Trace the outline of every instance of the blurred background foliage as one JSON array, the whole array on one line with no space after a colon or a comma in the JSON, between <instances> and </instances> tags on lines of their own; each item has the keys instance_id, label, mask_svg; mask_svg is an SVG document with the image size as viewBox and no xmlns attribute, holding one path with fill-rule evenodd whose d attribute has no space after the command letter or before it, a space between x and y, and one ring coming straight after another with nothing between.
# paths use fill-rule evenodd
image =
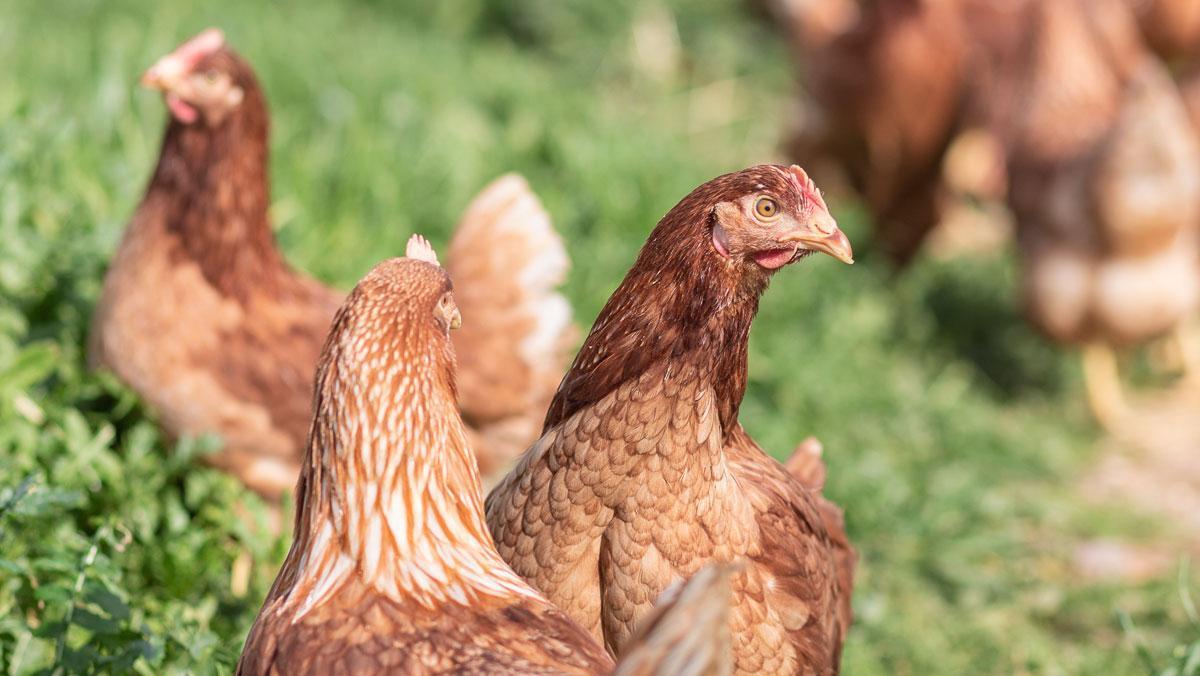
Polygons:
<instances>
[{"instance_id":1,"label":"blurred background foliage","mask_svg":"<svg viewBox=\"0 0 1200 676\"><path fill-rule=\"evenodd\" d=\"M762 18L736 0L609 1L511 0L173 3L138 0L0 0L0 280L0 663L7 673L228 673L288 543L266 535L264 505L230 479L194 463L213 440L168 444L138 400L110 378L88 374L83 355L88 321L105 267L156 159L165 110L158 98L135 87L142 69L199 29L217 24L259 72L273 109L273 215L282 246L297 266L345 288L418 230L443 246L463 206L484 183L504 171L522 171L545 202L575 261L567 289L581 323L589 323L630 264L653 223L690 189L717 174L773 159L795 89L784 44ZM745 424L763 444L781 457L808 433L823 439L830 471L826 493L844 507L861 562L855 600L857 619L845 651L846 673L1196 673L1200 666L1200 627L1191 598L1198 588L1182 558L1170 575L1134 584L1084 581L1071 566L1071 551L1084 538L1171 539L1171 526L1079 497L1075 481L1094 459L1096 435L1086 417L1072 360L1040 341L1018 318L1010 252L954 261L923 260L900 279L872 249L860 206L844 201L832 205L860 255L854 268L816 259L777 275L753 330ZM230 591L231 566L242 551L255 561L248 595Z\"/></svg>"}]
</instances>

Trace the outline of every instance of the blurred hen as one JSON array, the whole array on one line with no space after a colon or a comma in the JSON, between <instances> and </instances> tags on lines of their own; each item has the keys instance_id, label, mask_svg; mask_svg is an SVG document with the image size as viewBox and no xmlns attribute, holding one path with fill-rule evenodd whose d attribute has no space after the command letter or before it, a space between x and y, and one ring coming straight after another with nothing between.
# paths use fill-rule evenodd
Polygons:
<instances>
[{"instance_id":1,"label":"blurred hen","mask_svg":"<svg viewBox=\"0 0 1200 676\"><path fill-rule=\"evenodd\" d=\"M1200 225L1200 144L1180 94L1165 67L1145 48L1130 10L1117 0L1063 0L1031 4L1026 43L1007 60L996 61L1022 104L1010 108L998 124L1007 140L1010 203L1017 217L1026 309L1033 323L1055 340L1085 345L1085 365L1091 403L1100 421L1113 425L1124 409L1112 347L1137 343L1175 331L1195 311L1200 291L1197 236Z\"/></svg>"},{"instance_id":2,"label":"blurred hen","mask_svg":"<svg viewBox=\"0 0 1200 676\"><path fill-rule=\"evenodd\" d=\"M970 51L958 0L877 0L863 4L848 0L769 0L768 5L792 43L807 95L797 128L787 143L790 157L819 169L832 165L841 169L872 212L880 245L895 263L902 266L914 256L941 214L943 156L959 127Z\"/></svg>"},{"instance_id":3,"label":"blurred hen","mask_svg":"<svg viewBox=\"0 0 1200 676\"><path fill-rule=\"evenodd\" d=\"M157 411L166 430L176 436L218 433L225 445L210 461L270 498L294 487L311 414L312 378L320 347L342 295L291 269L279 251L269 222L268 111L261 87L247 62L226 46L220 30L203 31L154 65L143 77L143 85L163 91L170 115L156 170L108 271L91 330L89 353L92 364L112 370ZM458 345L464 362L462 406L485 474L499 469L536 435L540 417L565 364L571 329L569 305L555 290L569 265L564 249L540 203L520 176L506 176L489 185L468 209L452 243L450 267L462 292L463 311L474 323Z\"/></svg>"}]
</instances>

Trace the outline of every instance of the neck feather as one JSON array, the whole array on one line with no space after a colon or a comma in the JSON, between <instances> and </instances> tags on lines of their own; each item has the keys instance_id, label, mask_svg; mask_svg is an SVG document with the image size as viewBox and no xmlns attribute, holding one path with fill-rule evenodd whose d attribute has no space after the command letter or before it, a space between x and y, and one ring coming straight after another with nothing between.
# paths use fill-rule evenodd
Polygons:
<instances>
[{"instance_id":1,"label":"neck feather","mask_svg":"<svg viewBox=\"0 0 1200 676\"><path fill-rule=\"evenodd\" d=\"M311 433L309 454L299 483L295 542L280 580L302 613L325 600L355 573L361 582L395 601L435 609L449 603L469 605L482 599L532 595L533 591L508 568L494 548L485 521L478 470L455 404L449 370L428 354L399 357L399 366L383 380L341 377L370 355L353 355L344 350L318 373L317 413Z\"/></svg>"},{"instance_id":2,"label":"neck feather","mask_svg":"<svg viewBox=\"0 0 1200 676\"><path fill-rule=\"evenodd\" d=\"M747 380L747 345L749 330L769 278L765 272L722 257L711 247L711 213L700 210L677 215L678 207L654 230L633 268L606 304L558 391L546 418L547 430L661 362L685 362L710 383L716 395L723 431L734 428ZM685 219L686 225L675 225L671 219Z\"/></svg>"},{"instance_id":3,"label":"neck feather","mask_svg":"<svg viewBox=\"0 0 1200 676\"><path fill-rule=\"evenodd\" d=\"M276 290L279 273L286 265L277 247L269 220L268 117L260 92L249 90L243 102L218 125L210 126L203 120L187 126L172 118L167 128L159 161L150 184L149 193L164 196L167 206L167 228L179 238L185 255L197 263L211 283L226 294L244 299L251 289L269 292Z\"/></svg>"}]
</instances>

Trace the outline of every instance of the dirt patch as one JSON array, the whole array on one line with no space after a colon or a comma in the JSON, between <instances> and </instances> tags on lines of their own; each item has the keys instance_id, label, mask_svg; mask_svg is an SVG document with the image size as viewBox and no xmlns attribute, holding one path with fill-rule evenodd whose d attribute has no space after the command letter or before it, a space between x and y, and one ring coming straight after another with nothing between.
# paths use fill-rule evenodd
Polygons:
<instances>
[{"instance_id":1,"label":"dirt patch","mask_svg":"<svg viewBox=\"0 0 1200 676\"><path fill-rule=\"evenodd\" d=\"M1200 553L1200 388L1192 383L1167 392L1141 396L1131 401L1130 409L1101 444L1096 465L1082 480L1081 489L1085 497L1103 504L1126 504L1136 511L1163 518L1180 538L1176 543L1134 544L1104 539L1084 543L1077 548L1075 559L1081 572L1090 577L1113 577L1132 580L1144 579L1168 572L1185 552Z\"/></svg>"}]
</instances>

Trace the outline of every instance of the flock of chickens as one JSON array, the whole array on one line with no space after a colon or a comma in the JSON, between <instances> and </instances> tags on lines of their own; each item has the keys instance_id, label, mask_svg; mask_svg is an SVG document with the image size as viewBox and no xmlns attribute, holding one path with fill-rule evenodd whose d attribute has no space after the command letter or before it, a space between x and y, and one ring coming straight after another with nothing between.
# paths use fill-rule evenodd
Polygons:
<instances>
[{"instance_id":1,"label":"flock of chickens","mask_svg":"<svg viewBox=\"0 0 1200 676\"><path fill-rule=\"evenodd\" d=\"M782 465L763 452L737 421L747 381L747 338L759 301L773 273L817 251L851 264L852 252L813 182L799 166L761 165L715 178L687 195L661 219L567 369L567 352L577 336L569 304L557 291L570 263L547 214L522 177L507 175L490 184L466 209L442 265L429 243L414 235L403 257L381 262L347 296L289 267L275 243L269 218L268 109L253 71L214 28L194 37L150 67L141 83L163 93L170 116L157 167L107 274L91 332L90 359L134 387L175 437L218 432L225 445L210 461L270 500L296 489L294 542L249 636L238 669L243 674L396 672L697 674L837 672L847 629L855 561L839 508L821 495L825 471L815 439ZM1200 302L1200 61L1200 1L1173 0L767 0L793 41L812 98L789 147L806 164L838 167L874 213L880 245L898 266L911 261L955 190L1008 204L1015 217L1030 319L1056 341L1084 344L1092 403L1103 421L1121 415L1115 364L1108 349L1180 330ZM944 169L958 138L984 138L961 181Z\"/></svg>"},{"instance_id":2,"label":"flock of chickens","mask_svg":"<svg viewBox=\"0 0 1200 676\"><path fill-rule=\"evenodd\" d=\"M957 192L979 201L1006 202L1017 225L1017 247L1022 263L1022 297L1030 321L1055 342L1082 345L1090 402L1101 423L1115 428L1126 414L1113 349L1168 335L1183 338L1200 300L1200 1L1184 0L764 0L791 40L810 97L789 148L811 166L830 165L840 170L873 211L879 243L899 267L910 261ZM1178 361L1185 369L1197 367L1196 346L1181 338ZM972 138L970 153L954 156Z\"/></svg>"},{"instance_id":3,"label":"flock of chickens","mask_svg":"<svg viewBox=\"0 0 1200 676\"><path fill-rule=\"evenodd\" d=\"M271 500L295 488L294 542L244 646L238 673L568 673L683 674L836 672L851 617L850 596L856 556L847 539L840 509L820 495L825 471L813 439L785 466L770 458L739 425L738 412L747 385L747 337L760 298L774 272L817 251L851 264L852 250L813 182L799 166L760 165L716 178L695 189L662 218L560 381L575 331L569 305L556 290L569 264L562 244L525 180L510 174L489 185L467 208L442 265L429 243L414 234L403 256L379 264L346 296L289 267L275 243L269 219L268 107L251 67L211 28L186 42L147 71L141 83L163 93L170 118L156 169L107 273L91 331L90 360L126 381L155 409L171 436L219 433L225 446L210 460ZM485 502L481 475L499 478Z\"/></svg>"}]
</instances>

